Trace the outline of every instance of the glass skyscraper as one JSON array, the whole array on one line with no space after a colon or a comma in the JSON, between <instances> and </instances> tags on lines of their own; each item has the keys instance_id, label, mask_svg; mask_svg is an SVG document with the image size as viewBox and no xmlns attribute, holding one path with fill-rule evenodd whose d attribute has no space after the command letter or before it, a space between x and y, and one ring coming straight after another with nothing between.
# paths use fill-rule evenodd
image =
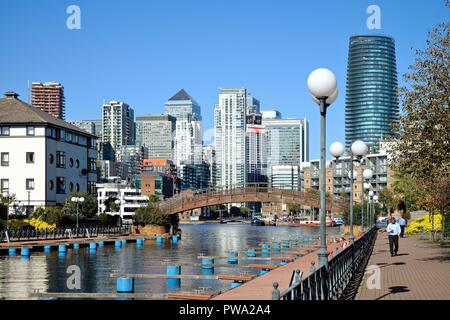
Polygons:
<instances>
[{"instance_id":1,"label":"glass skyscraper","mask_svg":"<svg viewBox=\"0 0 450 320\"><path fill-rule=\"evenodd\" d=\"M384 36L364 35L350 37L347 76L346 108L345 123L346 144L347 148L353 141L362 140L368 144L374 151L378 150L378 142L383 139L392 135L391 123L398 121L399 111L395 46L394 38Z\"/></svg>"}]
</instances>

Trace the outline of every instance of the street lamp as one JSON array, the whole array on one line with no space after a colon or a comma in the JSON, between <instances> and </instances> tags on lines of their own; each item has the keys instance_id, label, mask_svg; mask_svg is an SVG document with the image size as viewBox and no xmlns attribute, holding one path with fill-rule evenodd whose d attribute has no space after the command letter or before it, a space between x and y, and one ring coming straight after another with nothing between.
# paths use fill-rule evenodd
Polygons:
<instances>
[{"instance_id":1,"label":"street lamp","mask_svg":"<svg viewBox=\"0 0 450 320\"><path fill-rule=\"evenodd\" d=\"M331 71L325 68L320 68L313 71L309 76L307 80L307 85L312 98L320 107L321 123L321 142L320 175L320 205L321 209L320 224L320 247L318 251L319 264L327 266L328 264L328 253L326 241L326 184L325 186L326 175L325 160L326 156L325 152L326 144L326 110L336 99L338 95L337 80L335 74Z\"/></svg>"},{"instance_id":2,"label":"street lamp","mask_svg":"<svg viewBox=\"0 0 450 320\"><path fill-rule=\"evenodd\" d=\"M373 205L372 214L372 221L376 220L375 219L375 203L378 203L378 197L379 196L375 195L373 197L373 202L372 207Z\"/></svg>"},{"instance_id":3,"label":"street lamp","mask_svg":"<svg viewBox=\"0 0 450 320\"><path fill-rule=\"evenodd\" d=\"M368 168L366 170L365 168L363 172L362 187L362 194L361 213L361 217L362 221L361 228L362 232L364 229L364 188L364 180L369 180L372 178L373 174L372 170ZM366 221L367 227L369 221Z\"/></svg>"},{"instance_id":4,"label":"street lamp","mask_svg":"<svg viewBox=\"0 0 450 320\"><path fill-rule=\"evenodd\" d=\"M79 212L79 203L83 203L85 201L84 197L72 197L71 200L72 202L76 203L77 214L76 215L76 227L78 230L79 224L78 220Z\"/></svg>"},{"instance_id":5,"label":"street lamp","mask_svg":"<svg viewBox=\"0 0 450 320\"><path fill-rule=\"evenodd\" d=\"M4 191L2 195L3 199L6 199L6 228L8 231L9 227L9 203L12 196L8 191Z\"/></svg>"},{"instance_id":6,"label":"street lamp","mask_svg":"<svg viewBox=\"0 0 450 320\"><path fill-rule=\"evenodd\" d=\"M114 202L115 204L119 206L119 222L120 226L122 226L122 222L121 211L120 204L121 206L121 200L117 199Z\"/></svg>"}]
</instances>

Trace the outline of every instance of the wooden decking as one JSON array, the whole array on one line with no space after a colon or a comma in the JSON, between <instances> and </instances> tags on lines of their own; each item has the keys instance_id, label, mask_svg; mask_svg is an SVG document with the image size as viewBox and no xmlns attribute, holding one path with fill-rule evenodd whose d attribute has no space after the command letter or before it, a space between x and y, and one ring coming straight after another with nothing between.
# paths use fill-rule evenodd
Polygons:
<instances>
[{"instance_id":1,"label":"wooden decking","mask_svg":"<svg viewBox=\"0 0 450 320\"><path fill-rule=\"evenodd\" d=\"M388 239L386 233L380 233L377 238L373 252L367 266L366 271L374 267L379 268L380 280L380 285L378 290L375 286L373 280L372 272L367 272L362 281L355 299L364 300L450 300L450 245L445 246L425 240L419 240L419 236L407 236L399 239L399 251L397 256L391 257L389 250Z\"/></svg>"}]
</instances>

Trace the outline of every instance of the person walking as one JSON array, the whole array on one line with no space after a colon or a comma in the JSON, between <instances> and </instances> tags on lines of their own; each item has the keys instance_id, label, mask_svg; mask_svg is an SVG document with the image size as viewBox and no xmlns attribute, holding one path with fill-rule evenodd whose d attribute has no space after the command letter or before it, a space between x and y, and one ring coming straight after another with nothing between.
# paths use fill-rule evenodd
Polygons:
<instances>
[{"instance_id":1,"label":"person walking","mask_svg":"<svg viewBox=\"0 0 450 320\"><path fill-rule=\"evenodd\" d=\"M406 226L406 221L402 216L399 220L398 218L398 223L400 227L401 231L400 236L402 238L404 237L404 233Z\"/></svg>"},{"instance_id":2,"label":"person walking","mask_svg":"<svg viewBox=\"0 0 450 320\"><path fill-rule=\"evenodd\" d=\"M391 218L389 223L386 229L387 234L388 232L389 241L389 245L391 256L391 257L396 256L399 248L399 236L401 232L401 230L400 226L396 221L394 218Z\"/></svg>"}]
</instances>

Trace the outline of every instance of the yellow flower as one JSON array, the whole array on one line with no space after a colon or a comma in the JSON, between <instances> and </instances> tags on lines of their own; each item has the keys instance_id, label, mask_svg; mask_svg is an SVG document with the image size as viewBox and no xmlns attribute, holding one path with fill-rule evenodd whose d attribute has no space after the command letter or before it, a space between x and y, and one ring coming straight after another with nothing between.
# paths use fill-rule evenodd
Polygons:
<instances>
[{"instance_id":1,"label":"yellow flower","mask_svg":"<svg viewBox=\"0 0 450 320\"><path fill-rule=\"evenodd\" d=\"M411 222L407 227L407 234L418 234L420 233L420 229L422 226L423 230L423 233L429 233L432 229L433 225L432 222L434 222L434 230L437 231L441 231L442 227L442 216L439 212L433 215L435 216L431 216L428 214L426 214Z\"/></svg>"}]
</instances>

